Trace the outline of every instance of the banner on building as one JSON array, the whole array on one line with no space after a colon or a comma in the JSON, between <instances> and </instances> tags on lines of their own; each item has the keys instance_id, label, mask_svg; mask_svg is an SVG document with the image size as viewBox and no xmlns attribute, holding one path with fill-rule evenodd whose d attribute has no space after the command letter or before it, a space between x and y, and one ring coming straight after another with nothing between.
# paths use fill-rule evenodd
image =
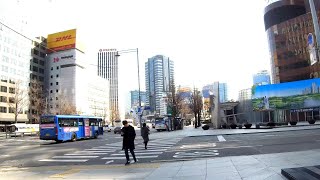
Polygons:
<instances>
[{"instance_id":1,"label":"banner on building","mask_svg":"<svg viewBox=\"0 0 320 180\"><path fill-rule=\"evenodd\" d=\"M71 29L73 30L69 30L57 33L51 34L48 35L47 40L47 45L48 51L46 52L51 53L56 51L60 51L76 48L76 29Z\"/></svg>"}]
</instances>

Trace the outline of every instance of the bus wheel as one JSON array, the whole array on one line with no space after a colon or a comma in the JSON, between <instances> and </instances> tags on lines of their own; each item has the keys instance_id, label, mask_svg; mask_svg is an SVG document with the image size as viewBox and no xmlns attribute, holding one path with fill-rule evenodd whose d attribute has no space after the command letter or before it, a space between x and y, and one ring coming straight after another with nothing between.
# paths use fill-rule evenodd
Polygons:
<instances>
[{"instance_id":1,"label":"bus wheel","mask_svg":"<svg viewBox=\"0 0 320 180\"><path fill-rule=\"evenodd\" d=\"M72 142L75 142L77 139L76 135L77 134L73 133L71 139Z\"/></svg>"}]
</instances>

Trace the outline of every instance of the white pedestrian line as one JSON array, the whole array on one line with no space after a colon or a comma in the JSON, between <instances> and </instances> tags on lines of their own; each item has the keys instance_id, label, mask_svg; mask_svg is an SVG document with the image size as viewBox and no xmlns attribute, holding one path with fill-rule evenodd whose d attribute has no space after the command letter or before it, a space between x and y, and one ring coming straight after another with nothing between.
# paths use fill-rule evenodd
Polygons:
<instances>
[{"instance_id":1,"label":"white pedestrian line","mask_svg":"<svg viewBox=\"0 0 320 180\"><path fill-rule=\"evenodd\" d=\"M118 159L118 160L122 159L126 159L125 155L123 153L123 157L104 157L100 159L109 160L113 160ZM136 156L137 159L145 159L152 158L156 158L159 156Z\"/></svg>"},{"instance_id":2,"label":"white pedestrian line","mask_svg":"<svg viewBox=\"0 0 320 180\"><path fill-rule=\"evenodd\" d=\"M220 154L218 153L214 153L216 154L208 155L174 155L173 158L191 158L206 157L210 157L217 156Z\"/></svg>"},{"instance_id":3,"label":"white pedestrian line","mask_svg":"<svg viewBox=\"0 0 320 180\"><path fill-rule=\"evenodd\" d=\"M65 158L68 159L71 158L69 159L76 158L74 159L80 158L78 159L85 158L96 158L100 156L55 156L51 158L57 159L61 158L61 159Z\"/></svg>"},{"instance_id":4,"label":"white pedestrian line","mask_svg":"<svg viewBox=\"0 0 320 180\"><path fill-rule=\"evenodd\" d=\"M164 152L146 152L142 153L138 152L140 153L135 152L135 155L152 155L161 154ZM121 153L122 154L118 153L120 154L111 154L111 156L122 156L125 154Z\"/></svg>"},{"instance_id":5,"label":"white pedestrian line","mask_svg":"<svg viewBox=\"0 0 320 180\"><path fill-rule=\"evenodd\" d=\"M83 151L94 152L114 152L117 150L108 150L94 149L86 149Z\"/></svg>"},{"instance_id":6,"label":"white pedestrian line","mask_svg":"<svg viewBox=\"0 0 320 180\"><path fill-rule=\"evenodd\" d=\"M218 135L217 137L220 142L225 141L227 141L225 139L222 135Z\"/></svg>"},{"instance_id":7,"label":"white pedestrian line","mask_svg":"<svg viewBox=\"0 0 320 180\"><path fill-rule=\"evenodd\" d=\"M90 154L93 153L91 154L98 153L110 153L106 151L105 152L103 151L77 151L74 153L86 153ZM113 152L114 152L114 151L113 150Z\"/></svg>"},{"instance_id":8,"label":"white pedestrian line","mask_svg":"<svg viewBox=\"0 0 320 180\"><path fill-rule=\"evenodd\" d=\"M115 161L113 160L109 160L111 161L108 161L104 164L109 164Z\"/></svg>"},{"instance_id":9,"label":"white pedestrian line","mask_svg":"<svg viewBox=\"0 0 320 180\"><path fill-rule=\"evenodd\" d=\"M137 149L137 150L134 151L138 153L139 152L160 152L161 151L162 152L168 150L166 149L152 149L148 150L150 149L144 150L146 149L140 149L142 150Z\"/></svg>"},{"instance_id":10,"label":"white pedestrian line","mask_svg":"<svg viewBox=\"0 0 320 180\"><path fill-rule=\"evenodd\" d=\"M38 161L45 162L85 162L89 160L90 159L43 159Z\"/></svg>"},{"instance_id":11,"label":"white pedestrian line","mask_svg":"<svg viewBox=\"0 0 320 180\"><path fill-rule=\"evenodd\" d=\"M106 155L109 153L72 153L74 154L71 153L69 154L65 154L63 155L69 156L73 156L86 155Z\"/></svg>"}]
</instances>

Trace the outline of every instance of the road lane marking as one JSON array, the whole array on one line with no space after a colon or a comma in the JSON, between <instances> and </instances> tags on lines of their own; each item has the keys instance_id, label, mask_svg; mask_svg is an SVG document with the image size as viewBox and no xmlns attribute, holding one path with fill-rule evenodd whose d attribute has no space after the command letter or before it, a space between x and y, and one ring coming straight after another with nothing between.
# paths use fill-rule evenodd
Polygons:
<instances>
[{"instance_id":1,"label":"road lane marking","mask_svg":"<svg viewBox=\"0 0 320 180\"><path fill-rule=\"evenodd\" d=\"M109 160L111 161L108 161L104 164L109 164L115 161L113 160Z\"/></svg>"},{"instance_id":2,"label":"road lane marking","mask_svg":"<svg viewBox=\"0 0 320 180\"><path fill-rule=\"evenodd\" d=\"M64 155L69 156L74 156L87 155L106 155L109 153L72 153L68 154L64 154Z\"/></svg>"},{"instance_id":3,"label":"road lane marking","mask_svg":"<svg viewBox=\"0 0 320 180\"><path fill-rule=\"evenodd\" d=\"M151 150L147 149L142 149L140 150L135 150L135 152L162 152L168 150L166 149L149 149Z\"/></svg>"},{"instance_id":4,"label":"road lane marking","mask_svg":"<svg viewBox=\"0 0 320 180\"><path fill-rule=\"evenodd\" d=\"M135 155L150 155L161 154L164 152L151 152L139 153L135 152ZM123 153L119 154L111 154L111 156L123 156Z\"/></svg>"},{"instance_id":5,"label":"road lane marking","mask_svg":"<svg viewBox=\"0 0 320 180\"><path fill-rule=\"evenodd\" d=\"M100 156L55 156L51 158L57 159L62 158L63 159L64 158L68 159L71 158L69 159L76 158L74 159L80 158L78 159L85 158L96 158Z\"/></svg>"},{"instance_id":6,"label":"road lane marking","mask_svg":"<svg viewBox=\"0 0 320 180\"><path fill-rule=\"evenodd\" d=\"M104 157L100 159L109 160L113 160L118 159L116 160L126 159L126 157L124 155L123 153L123 157ZM137 159L145 159L152 158L156 158L159 156L136 156Z\"/></svg>"},{"instance_id":7,"label":"road lane marking","mask_svg":"<svg viewBox=\"0 0 320 180\"><path fill-rule=\"evenodd\" d=\"M89 160L90 159L43 159L38 161L45 162L85 162Z\"/></svg>"},{"instance_id":8,"label":"road lane marking","mask_svg":"<svg viewBox=\"0 0 320 180\"><path fill-rule=\"evenodd\" d=\"M225 141L227 141L225 139L222 135L218 135L217 137L220 142Z\"/></svg>"}]
</instances>

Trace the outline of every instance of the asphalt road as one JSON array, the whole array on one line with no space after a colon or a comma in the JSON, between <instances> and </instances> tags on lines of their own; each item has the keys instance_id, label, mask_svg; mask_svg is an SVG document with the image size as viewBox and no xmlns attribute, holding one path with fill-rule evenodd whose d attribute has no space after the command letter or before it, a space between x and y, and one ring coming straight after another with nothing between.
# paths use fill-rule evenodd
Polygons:
<instances>
[{"instance_id":1,"label":"asphalt road","mask_svg":"<svg viewBox=\"0 0 320 180\"><path fill-rule=\"evenodd\" d=\"M318 130L308 130L268 133L216 136L188 137L169 137L167 136L161 137L162 133L169 133L167 132L159 132L156 139L151 139L147 150L144 149L142 138L137 135L136 144L136 155L140 163L147 162L154 162L173 161L230 156L276 153L284 152L308 150L313 149L320 149L320 129ZM0 141L0 166L16 166L20 167L60 165L79 165L124 164L125 162L124 152L121 151L122 137L118 134L106 133L97 139L83 140L72 142L57 143L48 141L41 141L34 137L26 137Z\"/></svg>"}]
</instances>

